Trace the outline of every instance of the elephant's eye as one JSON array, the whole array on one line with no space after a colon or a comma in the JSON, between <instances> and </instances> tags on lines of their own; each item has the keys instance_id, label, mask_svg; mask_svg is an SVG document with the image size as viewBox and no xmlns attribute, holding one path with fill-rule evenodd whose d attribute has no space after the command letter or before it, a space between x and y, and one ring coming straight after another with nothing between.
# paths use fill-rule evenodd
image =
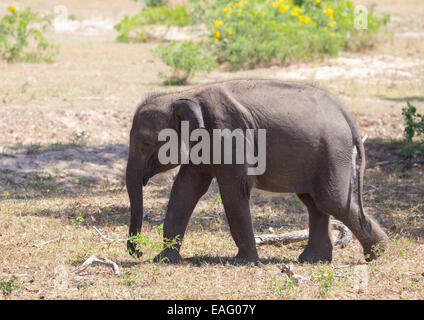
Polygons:
<instances>
[{"instance_id":1,"label":"elephant's eye","mask_svg":"<svg viewBox=\"0 0 424 320\"><path fill-rule=\"evenodd\" d=\"M144 140L142 143L143 147L150 148L152 145L153 147L153 143L152 141Z\"/></svg>"}]
</instances>

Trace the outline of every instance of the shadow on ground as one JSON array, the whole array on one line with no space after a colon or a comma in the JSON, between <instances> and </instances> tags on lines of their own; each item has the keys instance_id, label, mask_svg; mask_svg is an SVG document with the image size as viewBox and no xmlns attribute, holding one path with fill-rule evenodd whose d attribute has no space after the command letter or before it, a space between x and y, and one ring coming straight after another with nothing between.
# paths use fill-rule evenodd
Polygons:
<instances>
[{"instance_id":1,"label":"shadow on ground","mask_svg":"<svg viewBox=\"0 0 424 320\"><path fill-rule=\"evenodd\" d=\"M54 146L36 148L23 145L15 150L8 150L0 155L1 194L6 191L11 193L6 198L24 199L39 198L58 198L71 200L66 207L31 208L22 215L46 216L71 221L77 217L83 216L88 225L102 226L125 225L129 223L129 203L127 199L102 205L83 204L90 197L111 195L125 191L123 175L129 148L121 143L112 145L60 147ZM406 163L399 153L403 140L369 139L365 143L368 167L365 174L364 189L364 198L366 210L378 220L386 229L395 234L400 233L408 237L422 239L424 235L424 221L422 217L424 192L424 172L422 163ZM297 230L305 226L305 210L294 195L273 195L270 199L254 192L251 201L251 209L255 222L255 232L266 233L270 227L278 229L297 224ZM209 191L202 199L208 203L202 210L195 211L194 215L212 216L207 222L199 222L192 218L190 226L212 231L221 229L219 218L225 217L223 206L216 203L219 190L214 181ZM145 187L145 193L153 204L153 217L157 218L164 215L175 171L170 174L153 180ZM106 177L110 181L116 178L117 182L114 186L110 183L99 188L100 181ZM50 172L50 176L35 175L43 170ZM70 189L65 186L70 183L74 183ZM80 174L79 181L72 180ZM87 179L96 183L85 183ZM154 225L161 222L150 222Z\"/></svg>"}]
</instances>

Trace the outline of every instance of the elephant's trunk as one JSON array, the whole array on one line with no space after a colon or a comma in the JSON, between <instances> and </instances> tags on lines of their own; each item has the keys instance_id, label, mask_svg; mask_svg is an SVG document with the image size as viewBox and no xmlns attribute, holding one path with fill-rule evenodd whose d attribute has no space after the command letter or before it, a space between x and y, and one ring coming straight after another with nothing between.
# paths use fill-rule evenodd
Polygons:
<instances>
[{"instance_id":1,"label":"elephant's trunk","mask_svg":"<svg viewBox=\"0 0 424 320\"><path fill-rule=\"evenodd\" d=\"M143 176L142 171L140 168L140 164L130 155L128 160L126 172L126 183L128 195L129 195L131 211L131 218L129 230L129 236L135 236L141 232L142 225L143 219ZM142 252L136 249L136 244L128 239L127 244L127 248L129 252L132 256L139 257L142 255Z\"/></svg>"}]
</instances>

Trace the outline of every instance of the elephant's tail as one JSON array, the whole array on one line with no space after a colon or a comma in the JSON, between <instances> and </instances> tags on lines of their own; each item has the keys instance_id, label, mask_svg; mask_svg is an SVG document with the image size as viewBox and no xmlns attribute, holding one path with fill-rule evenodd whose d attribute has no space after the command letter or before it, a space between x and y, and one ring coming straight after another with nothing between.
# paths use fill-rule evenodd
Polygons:
<instances>
[{"instance_id":1,"label":"elephant's tail","mask_svg":"<svg viewBox=\"0 0 424 320\"><path fill-rule=\"evenodd\" d=\"M351 130L352 135L353 143L356 148L358 152L359 162L359 171L357 183L358 183L358 201L360 212L359 223L362 229L366 232L371 233L371 224L369 220L365 214L363 206L363 181L366 164L365 153L364 145L359 133L355 122L352 116L346 112L342 107L341 110ZM355 170L357 168L352 168ZM352 154L355 156L355 153Z\"/></svg>"},{"instance_id":2,"label":"elephant's tail","mask_svg":"<svg viewBox=\"0 0 424 320\"><path fill-rule=\"evenodd\" d=\"M359 220L361 228L369 233L370 233L370 229L371 225L365 214L363 206L363 179L366 165L365 152L363 142L355 127L352 131L354 144L358 151L359 162L358 187L358 200L360 212L360 218Z\"/></svg>"}]
</instances>

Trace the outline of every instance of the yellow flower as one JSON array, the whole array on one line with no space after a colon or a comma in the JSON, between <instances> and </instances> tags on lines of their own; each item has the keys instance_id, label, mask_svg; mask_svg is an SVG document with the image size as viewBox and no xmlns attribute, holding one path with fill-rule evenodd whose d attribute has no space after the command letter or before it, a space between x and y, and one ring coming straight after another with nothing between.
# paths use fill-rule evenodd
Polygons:
<instances>
[{"instance_id":1,"label":"yellow flower","mask_svg":"<svg viewBox=\"0 0 424 320\"><path fill-rule=\"evenodd\" d=\"M224 7L224 9L223 9L226 14L226 17L230 17L232 13L232 8L230 7Z\"/></svg>"},{"instance_id":2,"label":"yellow flower","mask_svg":"<svg viewBox=\"0 0 424 320\"><path fill-rule=\"evenodd\" d=\"M306 24L310 22L311 18L307 16L305 17L303 22Z\"/></svg>"},{"instance_id":3,"label":"yellow flower","mask_svg":"<svg viewBox=\"0 0 424 320\"><path fill-rule=\"evenodd\" d=\"M334 21L329 25L332 27L334 27L336 24L336 22Z\"/></svg>"},{"instance_id":4,"label":"yellow flower","mask_svg":"<svg viewBox=\"0 0 424 320\"><path fill-rule=\"evenodd\" d=\"M228 29L227 32L230 36L233 32L231 31L233 30Z\"/></svg>"},{"instance_id":5,"label":"yellow flower","mask_svg":"<svg viewBox=\"0 0 424 320\"><path fill-rule=\"evenodd\" d=\"M224 24L224 22L220 20L215 20L214 23L215 27L218 27Z\"/></svg>"},{"instance_id":6,"label":"yellow flower","mask_svg":"<svg viewBox=\"0 0 424 320\"><path fill-rule=\"evenodd\" d=\"M329 18L331 20L333 20L334 16L333 18L333 15L330 15Z\"/></svg>"},{"instance_id":7,"label":"yellow flower","mask_svg":"<svg viewBox=\"0 0 424 320\"><path fill-rule=\"evenodd\" d=\"M217 43L218 41L218 39L214 39L214 43Z\"/></svg>"},{"instance_id":8,"label":"yellow flower","mask_svg":"<svg viewBox=\"0 0 424 320\"><path fill-rule=\"evenodd\" d=\"M12 13L16 11L16 7L13 5L9 7L8 10L8 11Z\"/></svg>"},{"instance_id":9,"label":"yellow flower","mask_svg":"<svg viewBox=\"0 0 424 320\"><path fill-rule=\"evenodd\" d=\"M319 4L321 0L316 0L316 3Z\"/></svg>"},{"instance_id":10,"label":"yellow flower","mask_svg":"<svg viewBox=\"0 0 424 320\"><path fill-rule=\"evenodd\" d=\"M283 12L287 11L290 7L290 6L283 3L282 4L280 8L279 7L279 12Z\"/></svg>"},{"instance_id":11,"label":"yellow flower","mask_svg":"<svg viewBox=\"0 0 424 320\"><path fill-rule=\"evenodd\" d=\"M35 38L38 42L39 41L41 40L40 36L37 35Z\"/></svg>"},{"instance_id":12,"label":"yellow flower","mask_svg":"<svg viewBox=\"0 0 424 320\"><path fill-rule=\"evenodd\" d=\"M216 39L219 39L221 36L220 32L218 30L215 34Z\"/></svg>"}]
</instances>

